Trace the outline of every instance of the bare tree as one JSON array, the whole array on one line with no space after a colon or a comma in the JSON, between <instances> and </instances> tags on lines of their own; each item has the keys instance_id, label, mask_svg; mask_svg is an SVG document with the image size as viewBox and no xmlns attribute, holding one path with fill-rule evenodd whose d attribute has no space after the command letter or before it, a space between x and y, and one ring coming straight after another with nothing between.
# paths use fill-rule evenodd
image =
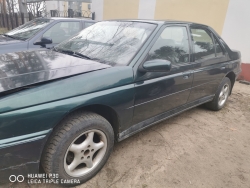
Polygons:
<instances>
[{"instance_id":1,"label":"bare tree","mask_svg":"<svg viewBox=\"0 0 250 188\"><path fill-rule=\"evenodd\" d=\"M43 8L43 3L45 2L35 2L33 3L27 3L27 8L29 13L30 12L35 16L40 16L41 12Z\"/></svg>"},{"instance_id":2,"label":"bare tree","mask_svg":"<svg viewBox=\"0 0 250 188\"><path fill-rule=\"evenodd\" d=\"M19 10L18 1L16 0L5 0L6 2L7 7L6 8L8 14L13 14L19 12Z\"/></svg>"},{"instance_id":3,"label":"bare tree","mask_svg":"<svg viewBox=\"0 0 250 188\"><path fill-rule=\"evenodd\" d=\"M8 14L9 14L10 17L11 27L14 28L14 13L18 10L17 5L18 7L18 2L15 0L6 0L7 9L6 9Z\"/></svg>"},{"instance_id":4,"label":"bare tree","mask_svg":"<svg viewBox=\"0 0 250 188\"><path fill-rule=\"evenodd\" d=\"M6 14L7 13L6 6L6 0L2 0L0 1L1 9L1 13Z\"/></svg>"}]
</instances>

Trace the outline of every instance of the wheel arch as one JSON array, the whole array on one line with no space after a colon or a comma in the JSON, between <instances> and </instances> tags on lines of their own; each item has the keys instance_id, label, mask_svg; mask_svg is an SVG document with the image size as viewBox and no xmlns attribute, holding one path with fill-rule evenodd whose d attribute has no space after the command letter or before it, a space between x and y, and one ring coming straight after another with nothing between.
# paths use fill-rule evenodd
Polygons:
<instances>
[{"instance_id":1,"label":"wheel arch","mask_svg":"<svg viewBox=\"0 0 250 188\"><path fill-rule=\"evenodd\" d=\"M119 125L120 127L119 121L119 117L117 113L114 109L109 106L98 104L92 104L94 105L82 106L84 107L79 107L70 111L62 117L60 121L56 123L49 135L47 135L47 138L42 148L41 156L40 159L41 159L48 143L53 136L53 133L58 129L56 128L60 127L62 122L66 120L69 116L76 112L81 111L92 112L97 114L101 116L107 120L111 125L114 131L115 138L115 141L118 141ZM42 172L41 160L40 160L39 171Z\"/></svg>"},{"instance_id":2,"label":"wheel arch","mask_svg":"<svg viewBox=\"0 0 250 188\"><path fill-rule=\"evenodd\" d=\"M232 71L228 73L227 73L225 77L229 78L231 82L231 87L230 94L231 96L233 86L234 86L235 81L236 77L235 73Z\"/></svg>"},{"instance_id":3,"label":"wheel arch","mask_svg":"<svg viewBox=\"0 0 250 188\"><path fill-rule=\"evenodd\" d=\"M115 137L116 140L118 135L120 123L119 122L119 117L117 113L114 109L109 106L100 104L91 104L93 105L82 106L78 107L74 109L73 109L63 116L60 121L56 123L56 124L53 128L53 129L52 133L59 125L60 127L61 122L62 122L68 117L72 114L77 112L78 111L86 111L95 113L101 116L107 120L111 125L114 131Z\"/></svg>"},{"instance_id":4,"label":"wheel arch","mask_svg":"<svg viewBox=\"0 0 250 188\"><path fill-rule=\"evenodd\" d=\"M119 117L116 111L112 108L110 106L98 104L93 104L95 105L90 105L79 108L71 112L70 113L69 115L74 112L78 110L85 111L89 111L98 114L106 119L111 125L114 131L115 139L117 139L119 131L120 124L119 121Z\"/></svg>"}]
</instances>

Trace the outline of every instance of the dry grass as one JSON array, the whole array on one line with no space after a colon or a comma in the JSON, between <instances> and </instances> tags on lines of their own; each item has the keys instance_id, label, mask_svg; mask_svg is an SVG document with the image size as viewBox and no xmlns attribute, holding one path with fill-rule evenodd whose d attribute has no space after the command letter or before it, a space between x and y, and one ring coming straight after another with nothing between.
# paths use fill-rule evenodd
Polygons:
<instances>
[{"instance_id":1,"label":"dry grass","mask_svg":"<svg viewBox=\"0 0 250 188\"><path fill-rule=\"evenodd\" d=\"M0 34L6 33L8 31L7 28L0 28Z\"/></svg>"}]
</instances>

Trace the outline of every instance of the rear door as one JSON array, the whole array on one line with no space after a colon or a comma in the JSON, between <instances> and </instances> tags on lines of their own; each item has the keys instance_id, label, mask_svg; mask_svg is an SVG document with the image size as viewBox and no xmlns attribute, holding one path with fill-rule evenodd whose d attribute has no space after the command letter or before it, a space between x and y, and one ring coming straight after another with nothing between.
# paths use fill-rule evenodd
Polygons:
<instances>
[{"instance_id":1,"label":"rear door","mask_svg":"<svg viewBox=\"0 0 250 188\"><path fill-rule=\"evenodd\" d=\"M192 57L194 62L194 77L191 92L189 97L188 102L190 102L214 95L218 86L222 79L225 74L226 69L223 63L227 61L227 56L223 48L218 42L218 40L214 37L212 32L206 27L196 25L190 27L191 36L193 47L193 53Z\"/></svg>"},{"instance_id":2,"label":"rear door","mask_svg":"<svg viewBox=\"0 0 250 188\"><path fill-rule=\"evenodd\" d=\"M153 45L148 54L144 62L150 60L158 59L167 60L171 62L172 67L170 71L164 72L149 72L143 73L137 70L135 80L135 101L134 110L133 125L143 121L147 119L185 104L187 101L189 95L193 77L192 69L194 69L190 63L190 53L188 31L186 26L182 25L175 25L173 26L167 26L161 29L158 34Z\"/></svg>"}]
</instances>

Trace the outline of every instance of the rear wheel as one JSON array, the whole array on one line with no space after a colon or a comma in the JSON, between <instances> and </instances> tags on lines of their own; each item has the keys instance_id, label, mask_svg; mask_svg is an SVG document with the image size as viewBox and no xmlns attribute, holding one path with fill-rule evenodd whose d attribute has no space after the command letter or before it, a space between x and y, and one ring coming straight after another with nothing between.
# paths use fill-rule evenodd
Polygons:
<instances>
[{"instance_id":1,"label":"rear wheel","mask_svg":"<svg viewBox=\"0 0 250 188\"><path fill-rule=\"evenodd\" d=\"M97 114L89 112L78 112L73 114L62 123L58 127L54 132L45 149L42 159L42 165L44 169L47 174L58 174L62 182L68 182L64 180L70 180L71 182L69 185L73 186L79 184L78 180L83 183L95 176L98 172L104 165L108 159L111 153L113 147L114 141L114 135L112 127L108 121L101 116Z\"/></svg>"},{"instance_id":2,"label":"rear wheel","mask_svg":"<svg viewBox=\"0 0 250 188\"><path fill-rule=\"evenodd\" d=\"M207 107L212 110L217 111L224 107L227 100L229 96L231 89L231 82L229 78L225 77L222 81L215 95L214 99L210 102L206 104Z\"/></svg>"}]
</instances>

